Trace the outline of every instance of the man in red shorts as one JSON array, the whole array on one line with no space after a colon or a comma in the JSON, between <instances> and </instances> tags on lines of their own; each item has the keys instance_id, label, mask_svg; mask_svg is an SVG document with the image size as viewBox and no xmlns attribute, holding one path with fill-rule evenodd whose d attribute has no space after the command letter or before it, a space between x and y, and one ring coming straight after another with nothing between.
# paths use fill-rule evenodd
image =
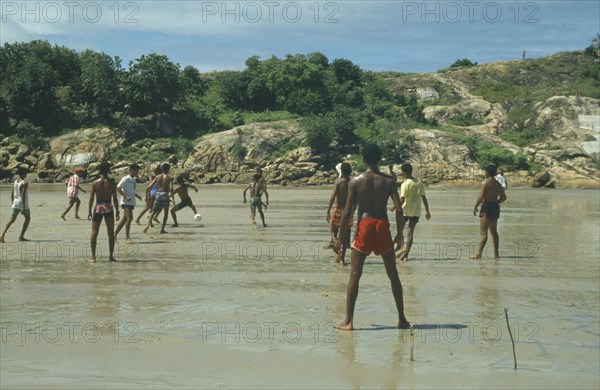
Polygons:
<instances>
[{"instance_id":1,"label":"man in red shorts","mask_svg":"<svg viewBox=\"0 0 600 390\"><path fill-rule=\"evenodd\" d=\"M358 203L358 222L356 236L352 245L350 278L347 290L346 311L346 319L336 327L341 330L354 330L353 325L354 310L359 288L359 283L366 257L372 252L382 257L391 286L399 317L398 328L408 328L410 325L404 314L404 310L402 286L396 267L394 252L394 242L398 247L402 246L402 231L404 223L401 203L395 178L379 171L378 164L381 158L381 149L375 144L366 144L363 149L363 160L368 169L363 173L350 181L348 195L342 219L341 226L346 226L350 220L353 207ZM397 233L392 241L387 214L387 202L391 196L395 208ZM334 249L337 253L349 231L343 228L334 244Z\"/></svg>"}]
</instances>

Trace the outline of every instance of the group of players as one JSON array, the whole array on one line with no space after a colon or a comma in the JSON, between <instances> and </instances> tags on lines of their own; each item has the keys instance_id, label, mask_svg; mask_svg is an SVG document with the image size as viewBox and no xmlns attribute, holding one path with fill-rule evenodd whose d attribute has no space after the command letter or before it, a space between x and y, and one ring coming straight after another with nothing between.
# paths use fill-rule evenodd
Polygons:
<instances>
[{"instance_id":1,"label":"group of players","mask_svg":"<svg viewBox=\"0 0 600 390\"><path fill-rule=\"evenodd\" d=\"M341 330L353 330L353 319L359 284L366 257L372 253L381 256L390 281L399 317L398 328L406 328L410 325L404 314L402 286L396 266L396 258L407 262L413 240L413 235L421 213L420 204L424 203L427 221L432 218L422 182L412 176L412 166L406 163L401 166L403 181L399 195L396 176L390 166L389 175L380 171L381 150L376 144L364 145L362 156L367 170L351 179L351 166L345 162L340 165L341 178L336 182L325 218L331 225L331 241L329 246L337 255L336 262L345 264L345 252L350 246L350 229L353 224L352 217L356 213L358 220L352 245L350 278L347 290L346 319L336 327ZM115 261L114 252L115 237L124 226L128 240L136 198L143 200L135 191L136 179L140 166L132 164L127 175L117 184L108 177L110 165L105 162L99 165L100 178L92 183L87 218L92 221L91 249L93 254L89 262L96 263L96 243L101 221L105 220L109 241L109 261ZM164 233L170 204L175 202L174 195L178 193L182 201L171 208L171 215L174 221L173 227L178 226L176 212L187 206L197 213L188 193L189 188L199 191L180 175L175 180L179 186L174 189L173 178L169 176L170 165L164 162L146 188L146 207L137 220L138 224L144 212L151 211L144 233L153 225L153 221L160 223L156 218L163 212L163 219L160 233ZM490 165L485 168L485 178L473 211L474 216L479 213L481 238L477 252L471 258L480 259L490 231L493 239L495 257L499 257L499 239L496 227L500 212L500 204L506 200L506 179L496 180L496 166ZM4 235L20 212L26 219L19 240L27 241L24 236L30 221L30 213L27 196L26 170L19 170L19 179L15 181L11 195L12 206L11 217L0 237L0 242L4 242ZM243 192L243 201L247 203L246 194L250 190L251 217L254 224L256 211L260 214L262 225L266 227L263 210L269 203L265 180L260 168ZM82 170L78 170L66 181L69 205L60 218L64 218L74 204L77 219L80 202L76 195L79 190L85 191L78 185ZM386 206L391 198L393 204L390 211L395 212L397 233L392 240ZM121 194L121 206L125 215L115 230L113 221L120 218L116 193ZM408 221L407 239L404 243L403 230ZM338 201L332 216L331 211L334 201ZM261 202L263 192L266 197L266 203ZM395 249L400 252L395 256Z\"/></svg>"}]
</instances>

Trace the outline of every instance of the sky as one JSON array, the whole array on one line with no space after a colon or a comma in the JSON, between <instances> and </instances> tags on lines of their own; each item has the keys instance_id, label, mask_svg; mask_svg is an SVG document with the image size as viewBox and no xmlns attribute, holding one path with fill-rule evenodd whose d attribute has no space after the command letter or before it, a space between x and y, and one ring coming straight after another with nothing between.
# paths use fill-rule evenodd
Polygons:
<instances>
[{"instance_id":1,"label":"sky","mask_svg":"<svg viewBox=\"0 0 600 390\"><path fill-rule=\"evenodd\" d=\"M183 67L191 64L203 72L218 70L243 70L246 59L255 55L264 60L274 55L281 58L288 54L322 52L328 59L345 58L365 69L376 71L431 72L447 67L457 59L464 58L480 63L520 59L525 49L527 58L543 57L562 51L582 50L590 44L600 30L600 0L538 1L369 1L365 0L307 1L266 0L262 1L119 1L85 1L69 0L47 1L0 1L0 44L42 39L77 50L90 49L121 57L124 66L144 54L154 53L163 54Z\"/></svg>"}]
</instances>

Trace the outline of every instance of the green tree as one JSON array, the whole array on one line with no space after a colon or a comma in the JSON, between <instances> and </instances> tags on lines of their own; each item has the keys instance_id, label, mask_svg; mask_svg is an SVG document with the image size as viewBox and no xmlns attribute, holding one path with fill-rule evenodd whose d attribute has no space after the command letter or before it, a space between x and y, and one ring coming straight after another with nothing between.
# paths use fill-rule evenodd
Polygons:
<instances>
[{"instance_id":1,"label":"green tree","mask_svg":"<svg viewBox=\"0 0 600 390\"><path fill-rule=\"evenodd\" d=\"M79 92L81 96L81 102L92 106L97 114L102 118L108 118L113 111L118 107L120 91L119 92L118 63L118 59L114 59L104 53L100 53L90 50L85 50L80 54L81 70L81 74L79 86Z\"/></svg>"},{"instance_id":2,"label":"green tree","mask_svg":"<svg viewBox=\"0 0 600 390\"><path fill-rule=\"evenodd\" d=\"M153 53L148 55L143 55L134 62L131 62L129 69L126 75L126 81L125 90L128 102L131 106L133 113L139 115L145 115L170 111L181 96L183 91L179 77L180 71L179 65L171 62L166 56Z\"/></svg>"},{"instance_id":3,"label":"green tree","mask_svg":"<svg viewBox=\"0 0 600 390\"><path fill-rule=\"evenodd\" d=\"M186 66L183 70L180 75L180 80L183 90L186 95L191 95L199 97L203 95L207 91L207 86L205 82L202 78L198 69L192 66Z\"/></svg>"}]
</instances>

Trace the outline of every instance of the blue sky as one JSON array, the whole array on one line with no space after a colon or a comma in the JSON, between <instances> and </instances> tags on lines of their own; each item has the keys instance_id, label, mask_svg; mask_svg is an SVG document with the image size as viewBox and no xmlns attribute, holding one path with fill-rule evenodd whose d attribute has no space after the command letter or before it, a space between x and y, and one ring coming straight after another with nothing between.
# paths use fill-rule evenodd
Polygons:
<instances>
[{"instance_id":1,"label":"blue sky","mask_svg":"<svg viewBox=\"0 0 600 390\"><path fill-rule=\"evenodd\" d=\"M282 57L288 54L323 52L329 59L346 58L366 69L378 71L425 72L436 71L449 65L460 57L483 63L521 58L522 51L526 49L527 57L541 57L561 51L580 50L589 45L600 29L600 0L542 1L381 1L297 1L276 0L254 1L86 1L70 0L48 1L2 1L0 5L0 43L43 39L78 50L91 49L122 57L124 65L142 55L154 52L165 55L182 66L194 65L202 72L214 70L241 70L247 57L257 55L264 59L274 55Z\"/></svg>"}]
</instances>

